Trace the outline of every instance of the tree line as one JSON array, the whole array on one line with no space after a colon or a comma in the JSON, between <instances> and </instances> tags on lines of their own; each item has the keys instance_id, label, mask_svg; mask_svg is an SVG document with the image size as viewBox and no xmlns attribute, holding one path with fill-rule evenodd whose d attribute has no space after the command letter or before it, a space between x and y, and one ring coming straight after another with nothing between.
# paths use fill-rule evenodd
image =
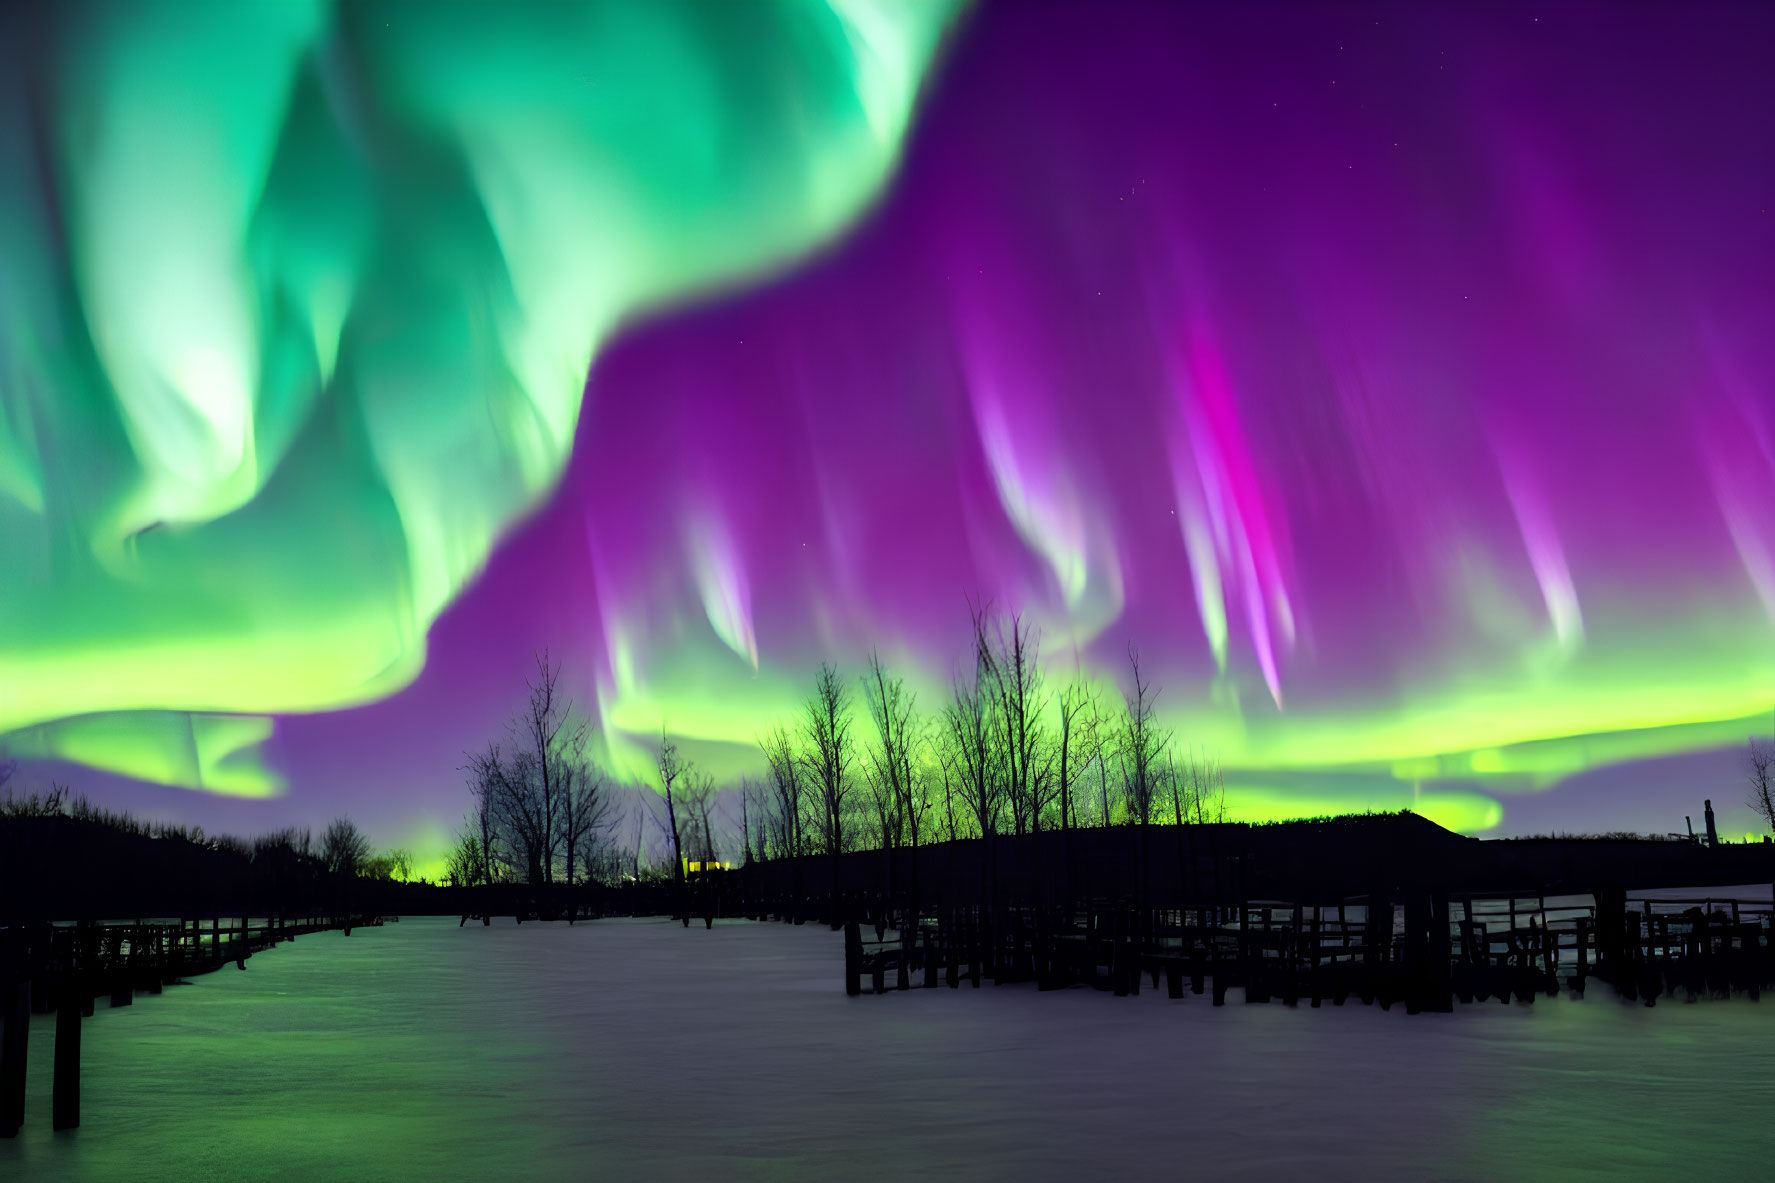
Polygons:
<instances>
[{"instance_id":1,"label":"tree line","mask_svg":"<svg viewBox=\"0 0 1775 1183\"><path fill-rule=\"evenodd\" d=\"M963 672L953 679L946 699L929 711L874 652L853 687L832 664L823 665L797 716L774 724L758 741L769 775L742 783L748 821L742 841L748 858L790 857L1125 824L1193 824L1226 820L1223 776L1214 761L1177 748L1173 731L1157 721L1158 690L1141 670L1138 650L1129 647L1127 680L1118 695L1080 677L1053 690L1041 658L1039 633L1022 616L974 612L971 647Z\"/></svg>"},{"instance_id":2,"label":"tree line","mask_svg":"<svg viewBox=\"0 0 1775 1183\"><path fill-rule=\"evenodd\" d=\"M936 841L983 839L989 860L996 837L1104 826L1213 823L1226 820L1223 776L1214 761L1180 747L1155 713L1159 694L1130 645L1127 674L1118 693L1078 676L1055 688L1043 660L1039 631L1021 615L981 608L971 611L971 643L943 701L928 705L873 651L854 680L826 662L796 713L771 723L756 739L766 773L722 787L683 754L663 726L654 765L655 791L639 795L635 811L618 810L611 780L588 755L589 724L560 689L560 666L541 653L523 706L507 724L505 738L469 754L465 768L473 801L450 856L450 879L463 885L514 882L542 886L669 876L682 891L691 865L784 858L838 858L847 852L913 850ZM642 857L649 826L658 834L655 862Z\"/></svg>"},{"instance_id":3,"label":"tree line","mask_svg":"<svg viewBox=\"0 0 1775 1183\"><path fill-rule=\"evenodd\" d=\"M334 819L317 839L308 827L286 827L244 839L234 835L206 832L203 827L138 818L129 812L107 809L62 783L54 781L46 792L22 792L6 787L16 769L16 762L0 761L0 821L59 818L133 836L148 838L197 850L233 855L251 863L282 863L313 874L353 879L408 881L413 878L413 858L403 847L377 852L368 836L345 814Z\"/></svg>"},{"instance_id":4,"label":"tree line","mask_svg":"<svg viewBox=\"0 0 1775 1183\"><path fill-rule=\"evenodd\" d=\"M742 852L747 859L827 857L836 883L838 856L851 851L887 851L890 886L894 851L908 848L916 876L918 847L936 841L979 840L990 884L1000 836L1058 831L1071 862L1068 834L1085 827L1212 824L1226 820L1224 778L1216 762L1192 750L1180 751L1173 731L1157 719L1158 689L1142 671L1138 649L1129 645L1127 673L1116 693L1079 675L1055 688L1042 658L1040 631L1021 615L987 608L971 611L970 645L944 699L926 709L902 679L872 651L854 684L825 663L796 715L773 724L758 740L768 775L742 783Z\"/></svg>"}]
</instances>

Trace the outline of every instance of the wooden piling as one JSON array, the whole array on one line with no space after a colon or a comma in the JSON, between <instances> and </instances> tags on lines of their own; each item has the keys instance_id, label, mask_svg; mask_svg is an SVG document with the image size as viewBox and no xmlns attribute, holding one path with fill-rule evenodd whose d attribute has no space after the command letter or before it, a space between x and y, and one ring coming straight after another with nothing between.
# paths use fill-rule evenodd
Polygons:
<instances>
[{"instance_id":1,"label":"wooden piling","mask_svg":"<svg viewBox=\"0 0 1775 1183\"><path fill-rule=\"evenodd\" d=\"M970 915L968 923L967 942L969 965L969 978L973 987L977 989L981 986L983 973L983 958L982 941L985 934L984 926L980 922L978 913Z\"/></svg>"},{"instance_id":2,"label":"wooden piling","mask_svg":"<svg viewBox=\"0 0 1775 1183\"><path fill-rule=\"evenodd\" d=\"M845 964L845 991L848 996L858 996L861 992L862 953L860 927L856 920L852 919L845 924L844 932Z\"/></svg>"},{"instance_id":3,"label":"wooden piling","mask_svg":"<svg viewBox=\"0 0 1775 1183\"><path fill-rule=\"evenodd\" d=\"M80 1084L81 1034L84 986L77 968L70 968L66 974L57 1008L52 1095L52 1127L56 1132L78 1128L80 1120Z\"/></svg>"},{"instance_id":4,"label":"wooden piling","mask_svg":"<svg viewBox=\"0 0 1775 1183\"><path fill-rule=\"evenodd\" d=\"M945 982L952 989L959 988L961 958L957 927L959 923L958 911L950 909L947 915L947 921L942 923L941 939L944 952L945 970Z\"/></svg>"},{"instance_id":5,"label":"wooden piling","mask_svg":"<svg viewBox=\"0 0 1775 1183\"><path fill-rule=\"evenodd\" d=\"M1297 1005L1300 996L1299 963L1303 917L1302 905L1297 903L1292 906L1287 927L1280 932L1282 962L1280 990L1284 1005L1292 1007Z\"/></svg>"},{"instance_id":6,"label":"wooden piling","mask_svg":"<svg viewBox=\"0 0 1775 1183\"><path fill-rule=\"evenodd\" d=\"M1377 966L1391 960L1394 920L1394 904L1391 897L1372 891L1366 902L1364 929L1364 959L1371 976Z\"/></svg>"},{"instance_id":7,"label":"wooden piling","mask_svg":"<svg viewBox=\"0 0 1775 1183\"><path fill-rule=\"evenodd\" d=\"M1592 917L1582 916L1577 919L1576 958L1576 970L1571 984L1576 996L1582 997L1586 987L1589 970L1589 953L1591 930L1594 921Z\"/></svg>"},{"instance_id":8,"label":"wooden piling","mask_svg":"<svg viewBox=\"0 0 1775 1183\"><path fill-rule=\"evenodd\" d=\"M1414 886L1407 891L1404 904L1405 932L1404 966L1406 971L1405 996L1407 1014L1414 1015L1420 1013L1430 992L1430 974L1428 941L1430 926L1430 909L1428 892Z\"/></svg>"},{"instance_id":9,"label":"wooden piling","mask_svg":"<svg viewBox=\"0 0 1775 1183\"><path fill-rule=\"evenodd\" d=\"M1141 990L1140 956L1147 940L1150 929L1147 910L1143 908L1135 911L1130 917L1128 933L1128 942L1126 946L1128 974L1128 993L1132 996L1138 996Z\"/></svg>"},{"instance_id":10,"label":"wooden piling","mask_svg":"<svg viewBox=\"0 0 1775 1183\"><path fill-rule=\"evenodd\" d=\"M1453 1000L1451 970L1452 955L1449 906L1447 894L1439 891L1432 893L1430 901L1430 928L1428 946L1430 977L1430 993L1426 1001L1428 1008L1439 1013L1453 1012Z\"/></svg>"},{"instance_id":11,"label":"wooden piling","mask_svg":"<svg viewBox=\"0 0 1775 1183\"><path fill-rule=\"evenodd\" d=\"M1618 989L1625 981L1624 964L1626 951L1623 942L1626 924L1626 908L1625 891L1611 884L1602 884L1593 890L1595 902L1594 965L1591 971L1614 981Z\"/></svg>"},{"instance_id":12,"label":"wooden piling","mask_svg":"<svg viewBox=\"0 0 1775 1183\"><path fill-rule=\"evenodd\" d=\"M0 996L0 1138L15 1137L23 1124L28 1057L28 1041L31 1013L31 982L27 977L9 975Z\"/></svg>"},{"instance_id":13,"label":"wooden piling","mask_svg":"<svg viewBox=\"0 0 1775 1183\"><path fill-rule=\"evenodd\" d=\"M1112 932L1110 954L1110 974L1115 996L1126 997L1129 993L1129 979L1135 976L1129 972L1128 964L1132 949L1132 940L1130 931L1131 919L1125 911L1119 911L1116 915L1114 928Z\"/></svg>"}]
</instances>

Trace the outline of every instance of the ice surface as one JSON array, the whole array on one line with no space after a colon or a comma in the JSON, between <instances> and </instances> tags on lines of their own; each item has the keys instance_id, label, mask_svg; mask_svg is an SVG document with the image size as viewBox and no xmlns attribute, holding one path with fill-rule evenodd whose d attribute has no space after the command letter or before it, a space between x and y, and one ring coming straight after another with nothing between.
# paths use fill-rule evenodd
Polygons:
<instances>
[{"instance_id":1,"label":"ice surface","mask_svg":"<svg viewBox=\"0 0 1775 1183\"><path fill-rule=\"evenodd\" d=\"M1455 1014L1406 1016L1401 1008L1245 1006L1145 991L1137 998L992 986L846 998L841 988L841 936L820 928L724 921L711 931L646 920L456 927L454 920L410 919L375 930L311 935L122 1010L99 1008L86 1025L82 1129L72 1136L49 1132L53 1016L33 1024L28 1126L16 1142L0 1144L0 1180L41 1180L728 1179L1170 1179L1767 1179L1775 1095L1775 1008L1746 1002L1664 1003L1649 1011L1594 992L1588 1001L1457 1007Z\"/></svg>"}]
</instances>

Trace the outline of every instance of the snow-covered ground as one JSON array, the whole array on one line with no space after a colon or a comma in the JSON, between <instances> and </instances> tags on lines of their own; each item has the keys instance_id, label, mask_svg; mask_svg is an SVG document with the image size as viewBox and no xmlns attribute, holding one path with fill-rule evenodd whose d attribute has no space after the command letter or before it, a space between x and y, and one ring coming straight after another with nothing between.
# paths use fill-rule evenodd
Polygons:
<instances>
[{"instance_id":1,"label":"snow-covered ground","mask_svg":"<svg viewBox=\"0 0 1775 1183\"><path fill-rule=\"evenodd\" d=\"M99 1007L85 1029L83 1129L71 1137L48 1132L53 1018L40 1016L32 1030L30 1107L23 1136L0 1146L0 1179L15 1180L748 1179L1219 1179L1768 1179L1775 1144L1775 1003L1664 1001L1652 1011L1608 999L1461 1007L1451 1016L1362 1008L1212 1005L1207 1000L968 986L850 999L841 991L841 937L819 928L722 922L713 932L650 921L456 928L454 920L410 919L376 930L310 936L121 1011Z\"/></svg>"}]
</instances>

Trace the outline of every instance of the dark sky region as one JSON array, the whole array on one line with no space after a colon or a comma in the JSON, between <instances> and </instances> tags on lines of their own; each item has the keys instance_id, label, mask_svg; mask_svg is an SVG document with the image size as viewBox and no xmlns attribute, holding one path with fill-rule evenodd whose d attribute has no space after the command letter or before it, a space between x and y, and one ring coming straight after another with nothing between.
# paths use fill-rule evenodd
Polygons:
<instances>
[{"instance_id":1,"label":"dark sky region","mask_svg":"<svg viewBox=\"0 0 1775 1183\"><path fill-rule=\"evenodd\" d=\"M761 252L620 309L600 333L563 477L476 519L475 472L430 439L422 394L400 429L376 437L376 404L321 383L306 419L371 421L366 493L307 470L309 425L245 504L315 487L295 579L312 579L321 602L254 615L251 632L331 611L332 572L388 559L351 538L355 515L396 509L413 572L350 610L427 619L411 602L436 593L415 557L468 521L498 544L446 586L423 644L319 697L148 690L101 708L100 743L65 742L52 719L29 719L12 744L28 757L83 752L87 766L28 760L27 777L63 776L109 802L240 832L350 812L381 840L436 854L466 802L461 751L498 735L539 647L559 658L617 776L639 778L662 722L725 780L761 769L751 737L794 708L822 658L854 672L872 644L936 707L966 642L968 596L1018 608L1038 623L1052 678L1118 678L1134 641L1180 743L1221 762L1234 814L1251 819L1409 805L1469 833L1676 829L1711 796L1729 833L1751 830L1736 761L1747 736L1775 728L1775 191L1775 11L1763 5L1022 3L981 4L947 30L905 134L872 157L790 97L690 88L659 103L711 103L700 148L719 158L706 202L737 214L679 250ZM544 322L623 246L612 237L514 243L484 231L505 191L484 182L480 237L432 265L511 272L521 314ZM497 334L474 318L429 335L366 320L344 336L330 382L474 382L452 334ZM404 221L455 227L425 187L381 181L364 205L403 213L362 233L399 241ZM397 98L464 107L462 143L483 144L476 103L499 104L497 85L440 98L409 79ZM194 756L156 765L129 721L150 709L187 743ZM765 174L800 169L797 193L857 189L842 219L823 198L783 211ZM248 550L194 558L213 581L261 579ZM717 79L747 38L718 29L699 42ZM0 623L0 670L20 664L33 621ZM370 156L416 170L431 158L361 131ZM300 218L325 196L293 182L269 193ZM521 281L556 249L568 272L556 288ZM64 652L125 644L82 624ZM796 134L762 149L750 120L791 124ZM292 633L317 662L334 640L316 625ZM160 779L224 792L165 787L120 775L163 767ZM167 662L177 668L187 632L171 629ZM371 48L367 31L314 34ZM39 442L45 470L75 463ZM627 168L623 140L596 167ZM418 526L413 505L445 507Z\"/></svg>"}]
</instances>

